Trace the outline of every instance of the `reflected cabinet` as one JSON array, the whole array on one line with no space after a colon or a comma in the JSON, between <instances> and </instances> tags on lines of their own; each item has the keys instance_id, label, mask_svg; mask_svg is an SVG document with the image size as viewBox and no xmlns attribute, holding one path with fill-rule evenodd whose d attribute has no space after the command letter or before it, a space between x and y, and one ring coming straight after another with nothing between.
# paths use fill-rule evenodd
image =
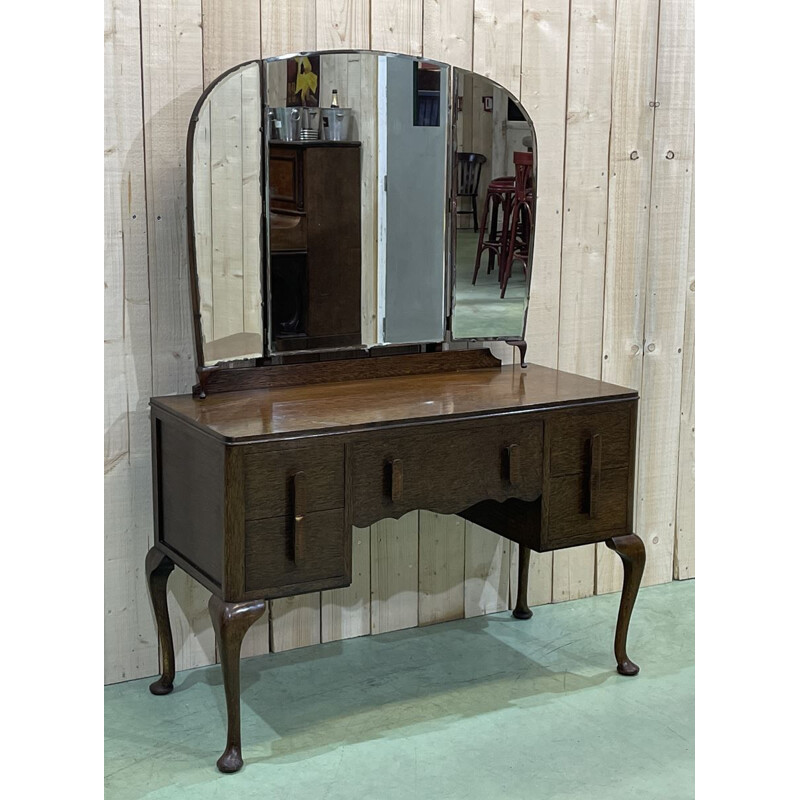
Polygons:
<instances>
[{"instance_id":1,"label":"reflected cabinet","mask_svg":"<svg viewBox=\"0 0 800 800\"><path fill-rule=\"evenodd\" d=\"M243 764L240 727L239 658L242 639L270 599L348 586L352 575L351 530L418 509L458 515L521 545L515 619L530 619L527 597L529 554L603 542L620 555L625 578L612 646L619 674L632 677L640 670L626 654L627 633L644 566L644 546L633 530L637 392L525 362L525 329L534 259L537 151L533 122L515 98L485 77L438 62L384 53L337 51L294 55L240 64L213 82L199 100L188 129L189 215L198 382L192 395L151 398L155 542L146 559L146 573L158 629L161 675L150 687L154 694L169 694L174 686L175 662L167 599L168 577L177 565L210 591L209 609L217 640L227 709L227 742L217 764L222 772L236 772ZM520 348L519 363L503 366L486 347L465 345L468 341L504 340Z\"/></svg>"}]
</instances>

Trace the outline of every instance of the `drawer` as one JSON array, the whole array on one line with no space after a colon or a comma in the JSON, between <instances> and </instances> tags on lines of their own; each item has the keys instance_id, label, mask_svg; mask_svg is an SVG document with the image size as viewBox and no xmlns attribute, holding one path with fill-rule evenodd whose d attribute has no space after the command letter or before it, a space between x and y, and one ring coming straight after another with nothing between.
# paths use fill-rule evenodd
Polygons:
<instances>
[{"instance_id":1,"label":"drawer","mask_svg":"<svg viewBox=\"0 0 800 800\"><path fill-rule=\"evenodd\" d=\"M351 530L345 528L344 510L337 509L308 514L303 518L301 530L296 528L294 516L272 518L247 522L245 528L245 588L247 592L262 590L267 595L281 595L280 587L314 584L308 591L347 585L350 581Z\"/></svg>"},{"instance_id":2,"label":"drawer","mask_svg":"<svg viewBox=\"0 0 800 800\"><path fill-rule=\"evenodd\" d=\"M354 524L363 527L385 517L398 517L411 510L426 509L442 513L455 513L486 499L502 501L511 498L534 500L542 493L542 422L539 418L521 417L512 422L476 422L417 426L388 433L380 432L352 443L350 455Z\"/></svg>"},{"instance_id":3,"label":"drawer","mask_svg":"<svg viewBox=\"0 0 800 800\"><path fill-rule=\"evenodd\" d=\"M310 513L344 507L344 445L337 443L320 443L299 446L263 445L246 446L244 456L244 480L245 520L293 516L293 490L294 476L304 472L305 512Z\"/></svg>"},{"instance_id":4,"label":"drawer","mask_svg":"<svg viewBox=\"0 0 800 800\"><path fill-rule=\"evenodd\" d=\"M307 217L284 214L279 215L270 213L270 252L275 253L285 251L305 251L307 247Z\"/></svg>"},{"instance_id":5,"label":"drawer","mask_svg":"<svg viewBox=\"0 0 800 800\"><path fill-rule=\"evenodd\" d=\"M626 403L619 403L608 409L587 411L580 410L561 414L548 423L550 431L550 476L568 475L588 472L590 443L594 435L599 435L601 440L603 469L612 469L626 467L631 457L632 411L636 407Z\"/></svg>"},{"instance_id":6,"label":"drawer","mask_svg":"<svg viewBox=\"0 0 800 800\"><path fill-rule=\"evenodd\" d=\"M629 484L628 468L602 469L594 487L590 487L589 473L563 476L551 479L543 509L542 549L547 550L595 542L628 532Z\"/></svg>"},{"instance_id":7,"label":"drawer","mask_svg":"<svg viewBox=\"0 0 800 800\"><path fill-rule=\"evenodd\" d=\"M304 207L302 157L297 149L285 148L271 144L270 148L269 165L269 205L271 209L281 209L297 211L302 211Z\"/></svg>"}]
</instances>

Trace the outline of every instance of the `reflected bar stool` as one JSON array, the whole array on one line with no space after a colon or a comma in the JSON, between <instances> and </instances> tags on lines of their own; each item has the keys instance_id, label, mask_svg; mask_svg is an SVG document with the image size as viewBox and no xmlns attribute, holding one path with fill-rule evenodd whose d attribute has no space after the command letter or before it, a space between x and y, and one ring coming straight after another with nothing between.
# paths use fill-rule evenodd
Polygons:
<instances>
[{"instance_id":1,"label":"reflected bar stool","mask_svg":"<svg viewBox=\"0 0 800 800\"><path fill-rule=\"evenodd\" d=\"M504 298L508 282L511 275L513 262L518 259L523 265L523 272L527 277L528 254L533 221L533 202L532 169L533 157L531 152L514 152L513 157L516 171L508 234L509 241L505 256L501 261L500 271L501 275L501 298Z\"/></svg>"},{"instance_id":2,"label":"reflected bar stool","mask_svg":"<svg viewBox=\"0 0 800 800\"><path fill-rule=\"evenodd\" d=\"M489 250L489 260L487 270L487 274L492 272L495 256L497 254L499 267L497 280L501 279L508 243L509 219L514 192L515 177L510 176L493 179L489 184L483 208L472 284L475 285L480 266L481 257L484 251ZM486 234L486 225L491 204L491 223L488 238ZM503 213L502 226L498 232L498 218L500 209Z\"/></svg>"}]
</instances>

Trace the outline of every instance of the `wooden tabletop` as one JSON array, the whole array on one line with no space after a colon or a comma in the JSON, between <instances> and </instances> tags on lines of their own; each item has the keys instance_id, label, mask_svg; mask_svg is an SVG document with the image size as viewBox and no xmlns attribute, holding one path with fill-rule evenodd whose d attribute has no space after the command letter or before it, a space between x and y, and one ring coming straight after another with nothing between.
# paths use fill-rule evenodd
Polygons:
<instances>
[{"instance_id":1,"label":"wooden tabletop","mask_svg":"<svg viewBox=\"0 0 800 800\"><path fill-rule=\"evenodd\" d=\"M637 397L637 391L532 364L523 369L518 366L365 380L220 393L201 399L188 395L158 397L151 400L152 405L183 418L188 422L225 441L246 441L340 429L344 432L405 421L466 418L500 412L531 410L605 400Z\"/></svg>"}]
</instances>

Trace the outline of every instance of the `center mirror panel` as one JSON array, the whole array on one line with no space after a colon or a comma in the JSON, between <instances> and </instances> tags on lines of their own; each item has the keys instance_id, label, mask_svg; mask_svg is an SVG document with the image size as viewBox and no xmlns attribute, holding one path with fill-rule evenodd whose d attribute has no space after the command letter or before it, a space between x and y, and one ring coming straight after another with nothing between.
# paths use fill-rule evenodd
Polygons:
<instances>
[{"instance_id":1,"label":"center mirror panel","mask_svg":"<svg viewBox=\"0 0 800 800\"><path fill-rule=\"evenodd\" d=\"M445 339L445 287L447 236L449 67L404 56L338 52L286 57L265 62L268 198L268 255L265 279L269 295L269 353L435 342Z\"/></svg>"}]
</instances>

